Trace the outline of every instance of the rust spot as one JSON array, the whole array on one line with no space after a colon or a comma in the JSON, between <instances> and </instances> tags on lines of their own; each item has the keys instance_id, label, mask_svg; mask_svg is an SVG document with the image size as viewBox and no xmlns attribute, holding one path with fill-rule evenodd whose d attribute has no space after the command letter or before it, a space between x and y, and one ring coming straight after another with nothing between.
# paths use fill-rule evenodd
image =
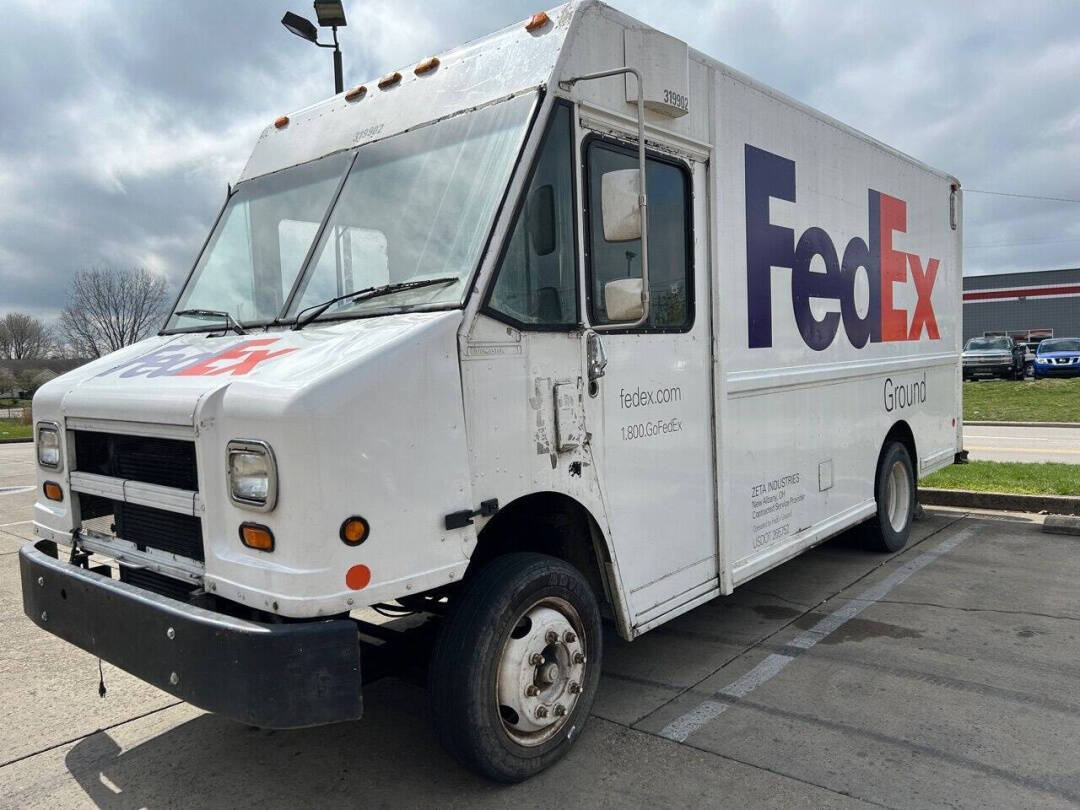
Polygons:
<instances>
[{"instance_id":1,"label":"rust spot","mask_svg":"<svg viewBox=\"0 0 1080 810\"><path fill-rule=\"evenodd\" d=\"M582 463L579 461L573 461L569 466L569 472L571 477L580 477L582 473Z\"/></svg>"}]
</instances>

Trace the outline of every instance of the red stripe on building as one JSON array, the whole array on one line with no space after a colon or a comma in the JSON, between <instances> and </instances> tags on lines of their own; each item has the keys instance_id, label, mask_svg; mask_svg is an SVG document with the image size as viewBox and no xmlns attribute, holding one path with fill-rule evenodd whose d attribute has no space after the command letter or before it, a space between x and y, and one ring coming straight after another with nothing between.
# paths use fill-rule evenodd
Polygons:
<instances>
[{"instance_id":1,"label":"red stripe on building","mask_svg":"<svg viewBox=\"0 0 1080 810\"><path fill-rule=\"evenodd\" d=\"M963 293L963 301L970 301L1024 297L1032 297L1055 296L1075 294L1080 294L1080 285L1063 285L1063 286L1028 288L1020 288L1003 290L981 291L969 291Z\"/></svg>"}]
</instances>

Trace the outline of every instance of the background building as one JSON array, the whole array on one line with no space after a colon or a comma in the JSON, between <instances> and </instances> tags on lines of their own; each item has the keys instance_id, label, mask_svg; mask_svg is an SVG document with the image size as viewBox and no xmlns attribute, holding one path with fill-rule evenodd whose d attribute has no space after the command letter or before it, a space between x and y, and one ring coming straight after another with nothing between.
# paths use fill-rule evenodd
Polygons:
<instances>
[{"instance_id":1,"label":"background building","mask_svg":"<svg viewBox=\"0 0 1080 810\"><path fill-rule=\"evenodd\" d=\"M1030 333L1032 338L1050 337L1080 337L1080 268L1051 271L1027 272L965 277L963 281L963 334L965 339L990 333L1007 334L1023 337Z\"/></svg>"}]
</instances>

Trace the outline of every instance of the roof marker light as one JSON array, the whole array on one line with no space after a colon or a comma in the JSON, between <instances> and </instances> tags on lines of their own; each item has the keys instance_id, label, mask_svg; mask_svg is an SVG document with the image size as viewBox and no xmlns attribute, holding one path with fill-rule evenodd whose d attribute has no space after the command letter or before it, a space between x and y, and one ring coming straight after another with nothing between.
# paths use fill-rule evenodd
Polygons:
<instances>
[{"instance_id":1,"label":"roof marker light","mask_svg":"<svg viewBox=\"0 0 1080 810\"><path fill-rule=\"evenodd\" d=\"M531 32L542 27L549 22L549 18L546 12L541 11L533 15L525 25L525 30Z\"/></svg>"},{"instance_id":2,"label":"roof marker light","mask_svg":"<svg viewBox=\"0 0 1080 810\"><path fill-rule=\"evenodd\" d=\"M384 90L395 85L400 82L401 78L402 78L400 72L395 72L385 76L379 80L377 85L380 90Z\"/></svg>"},{"instance_id":3,"label":"roof marker light","mask_svg":"<svg viewBox=\"0 0 1080 810\"><path fill-rule=\"evenodd\" d=\"M434 70L439 66L440 62L439 57L433 56L422 61L415 67L414 72L417 75L422 75L430 72Z\"/></svg>"},{"instance_id":4,"label":"roof marker light","mask_svg":"<svg viewBox=\"0 0 1080 810\"><path fill-rule=\"evenodd\" d=\"M280 129L284 128L289 122L289 117L283 115L276 119L274 123L275 128Z\"/></svg>"},{"instance_id":5,"label":"roof marker light","mask_svg":"<svg viewBox=\"0 0 1080 810\"><path fill-rule=\"evenodd\" d=\"M361 99L367 92L366 86L362 85L359 85L346 92L344 97L347 102L352 102Z\"/></svg>"}]
</instances>

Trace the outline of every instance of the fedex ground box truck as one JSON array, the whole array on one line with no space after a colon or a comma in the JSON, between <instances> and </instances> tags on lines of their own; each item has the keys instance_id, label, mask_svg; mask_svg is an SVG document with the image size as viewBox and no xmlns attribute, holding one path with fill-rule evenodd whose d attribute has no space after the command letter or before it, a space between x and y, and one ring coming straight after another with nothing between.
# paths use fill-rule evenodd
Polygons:
<instances>
[{"instance_id":1,"label":"fedex ground box truck","mask_svg":"<svg viewBox=\"0 0 1080 810\"><path fill-rule=\"evenodd\" d=\"M160 334L74 370L42 387L33 401L40 494L33 518L39 539L21 550L25 613L44 629L197 706L256 726L286 728L357 719L362 715L362 684L385 670L388 628L365 611L430 614L429 698L436 734L461 762L497 780L522 780L561 757L583 730L600 679L603 619L628 641L854 526L875 550L894 553L908 541L919 478L952 462L960 449L961 196L958 182L596 1L581 0L383 76L268 124L228 197Z\"/></svg>"}]
</instances>

